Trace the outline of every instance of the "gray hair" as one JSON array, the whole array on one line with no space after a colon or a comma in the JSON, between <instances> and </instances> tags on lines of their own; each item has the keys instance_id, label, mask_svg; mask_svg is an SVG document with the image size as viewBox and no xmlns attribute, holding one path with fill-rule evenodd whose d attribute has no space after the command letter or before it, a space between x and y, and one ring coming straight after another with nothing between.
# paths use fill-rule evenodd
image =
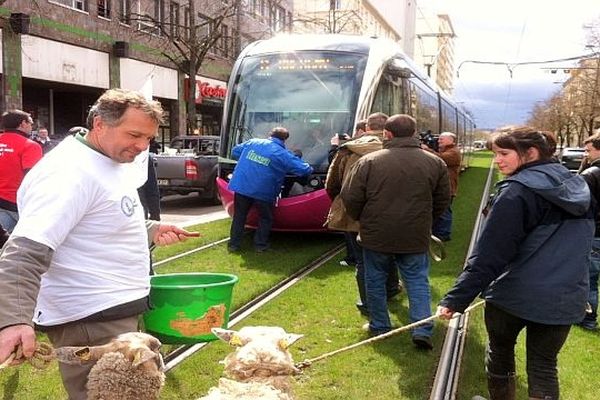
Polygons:
<instances>
[{"instance_id":1,"label":"gray hair","mask_svg":"<svg viewBox=\"0 0 600 400\"><path fill-rule=\"evenodd\" d=\"M454 143L456 143L457 135L451 132L443 132L438 136L443 137L441 136L450 137L452 138Z\"/></svg>"},{"instance_id":2,"label":"gray hair","mask_svg":"<svg viewBox=\"0 0 600 400\"><path fill-rule=\"evenodd\" d=\"M148 100L139 92L121 89L109 89L102 95L98 99L89 111L86 123L91 130L93 127L93 121L96 116L99 116L103 122L110 126L115 126L119 125L123 116L128 108L134 108L140 110L158 124L162 123L163 111L162 106L158 101Z\"/></svg>"}]
</instances>

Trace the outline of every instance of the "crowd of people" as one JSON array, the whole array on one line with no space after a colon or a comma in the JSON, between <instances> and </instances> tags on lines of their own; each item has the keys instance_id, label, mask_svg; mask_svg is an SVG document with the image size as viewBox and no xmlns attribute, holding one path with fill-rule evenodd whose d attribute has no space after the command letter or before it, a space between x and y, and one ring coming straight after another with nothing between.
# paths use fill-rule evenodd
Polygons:
<instances>
[{"instance_id":1,"label":"crowd of people","mask_svg":"<svg viewBox=\"0 0 600 400\"><path fill-rule=\"evenodd\" d=\"M138 316L148 309L150 246L176 243L196 234L160 222L160 211L141 199L150 198L158 204L157 188L147 187L152 179L153 162L140 166L134 161L151 146L162 117L161 105L129 90L107 90L90 109L86 125L55 146L43 127L32 137L33 118L21 110L6 111L1 117L0 150L0 240L4 241L0 258L0 363L21 345L24 357L32 357L36 342L35 329L46 333L55 346L99 345L120 333L137 330ZM485 210L485 225L473 251L451 290L442 297L436 313L445 320L466 309L478 295L485 300L485 323L489 338L485 362L490 399L515 399L515 342L520 332L525 329L529 399L559 399L557 357L574 323L591 330L597 329L598 279L600 268L600 142L600 133L585 140L587 164L576 176L554 160L556 141L552 134L520 126L495 133L489 140L499 171L505 176ZM330 161L325 188L332 202L327 221L328 229L343 232L348 253L344 263L355 267L358 298L356 307L369 321L363 328L373 337L393 330L386 304L406 288L410 323L432 316L428 250L432 234L443 241L451 241L453 199L457 195L461 158L454 132L440 133L438 148L434 149L418 140L416 119L404 114L390 116L377 112L358 122L352 138L336 134L331 140ZM228 187L235 193L229 252L240 252L246 219L252 206L258 210L259 218L253 241L256 252L269 251L273 211L287 174L303 179L314 171L301 155L285 148L291 133L284 127L274 127L266 139L252 139L234 146L231 156L238 161ZM70 399L85 399L85 379L92 365L78 366L60 364L60 372ZM413 344L423 352L433 349L433 322L411 330Z\"/></svg>"}]
</instances>

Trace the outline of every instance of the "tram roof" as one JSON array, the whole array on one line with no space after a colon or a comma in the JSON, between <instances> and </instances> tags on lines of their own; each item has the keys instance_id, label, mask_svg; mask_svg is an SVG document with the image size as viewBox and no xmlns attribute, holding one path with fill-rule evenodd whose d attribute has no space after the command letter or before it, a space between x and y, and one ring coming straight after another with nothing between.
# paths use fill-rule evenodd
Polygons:
<instances>
[{"instance_id":1,"label":"tram roof","mask_svg":"<svg viewBox=\"0 0 600 400\"><path fill-rule=\"evenodd\" d=\"M368 54L371 48L375 42L384 40L364 36L333 34L282 34L269 39L257 41L248 46L246 55L252 55L275 52L314 50L342 51ZM391 44L394 42L387 41Z\"/></svg>"}]
</instances>

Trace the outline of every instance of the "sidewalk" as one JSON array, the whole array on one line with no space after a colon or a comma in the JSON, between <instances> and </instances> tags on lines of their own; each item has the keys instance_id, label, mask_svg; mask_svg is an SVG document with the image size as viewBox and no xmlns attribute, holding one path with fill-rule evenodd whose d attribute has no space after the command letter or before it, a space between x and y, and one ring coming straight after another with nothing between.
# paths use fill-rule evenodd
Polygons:
<instances>
[{"instance_id":1,"label":"sidewalk","mask_svg":"<svg viewBox=\"0 0 600 400\"><path fill-rule=\"evenodd\" d=\"M186 227L190 226L214 221L222 219L229 218L229 216L225 210L218 211L209 213L199 216L193 217L182 215L163 215L161 218L161 222L170 223L175 225L179 227Z\"/></svg>"}]
</instances>

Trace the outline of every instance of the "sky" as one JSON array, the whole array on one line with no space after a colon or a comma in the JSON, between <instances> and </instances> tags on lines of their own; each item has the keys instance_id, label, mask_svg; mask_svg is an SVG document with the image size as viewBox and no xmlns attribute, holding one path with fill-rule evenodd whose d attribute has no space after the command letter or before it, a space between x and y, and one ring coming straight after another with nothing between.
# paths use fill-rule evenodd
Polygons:
<instances>
[{"instance_id":1,"label":"sky","mask_svg":"<svg viewBox=\"0 0 600 400\"><path fill-rule=\"evenodd\" d=\"M551 97L568 77L561 69L555 74L550 73L551 68L573 66L574 62L559 62L551 64L514 67L512 77L505 65L481 65L463 61L493 61L509 63L554 60L590 54L591 50L585 48L585 30L583 26L600 17L600 0L437 0L433 4L438 7L438 11L449 14L457 37L455 41L455 64L459 71L455 83L454 97L473 113L478 128L494 128L511 124L521 124L526 122L534 105ZM423 1L418 1L419 7Z\"/></svg>"}]
</instances>

